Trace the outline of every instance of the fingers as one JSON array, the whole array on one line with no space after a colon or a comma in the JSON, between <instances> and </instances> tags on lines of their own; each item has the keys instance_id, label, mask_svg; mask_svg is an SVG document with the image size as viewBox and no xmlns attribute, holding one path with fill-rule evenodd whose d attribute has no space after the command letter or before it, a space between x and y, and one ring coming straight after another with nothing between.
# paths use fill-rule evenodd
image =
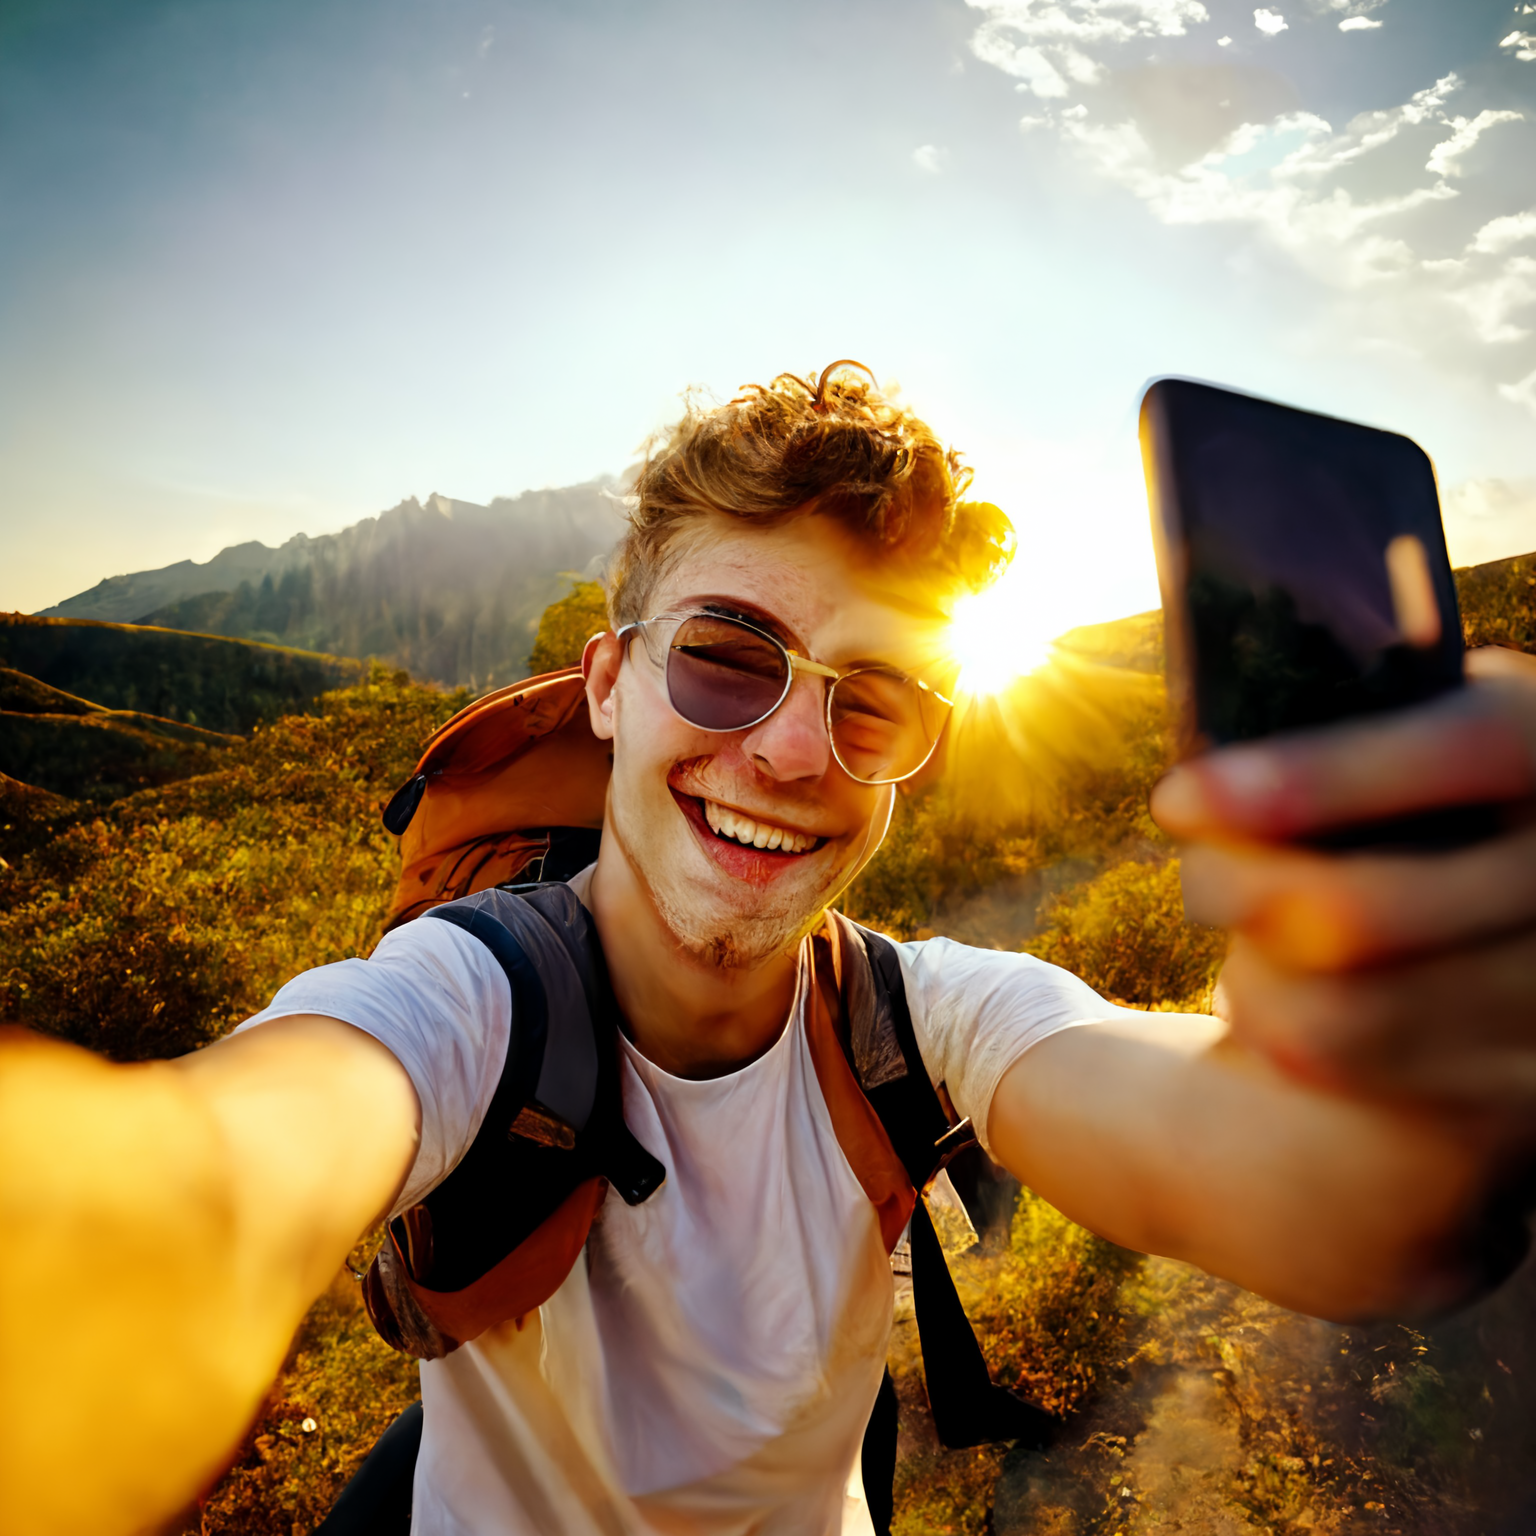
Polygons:
<instances>
[{"instance_id":1,"label":"fingers","mask_svg":"<svg viewBox=\"0 0 1536 1536\"><path fill-rule=\"evenodd\" d=\"M1465 658L1465 672L1472 679L1507 679L1536 685L1536 655L1501 646L1489 645L1467 652Z\"/></svg>"},{"instance_id":2,"label":"fingers","mask_svg":"<svg viewBox=\"0 0 1536 1536\"><path fill-rule=\"evenodd\" d=\"M1346 1091L1477 1109L1477 1124L1515 1144L1528 1139L1536 1093L1536 823L1536 658L1483 652L1468 658L1469 687L1424 708L1213 752L1174 769L1153 794L1153 814L1181 842L1186 907L1191 919L1232 929L1236 940L1217 997L1235 1038L1295 1077ZM1504 806L1505 832L1475 845L1444 852L1326 855L1298 845L1300 838L1452 805Z\"/></svg>"},{"instance_id":3,"label":"fingers","mask_svg":"<svg viewBox=\"0 0 1536 1536\"><path fill-rule=\"evenodd\" d=\"M1223 1010L1234 1039L1265 1056L1290 1075L1326 1087L1529 1111L1536 1098L1536 1040L1529 1023L1536 1010L1536 932L1529 931L1488 944L1385 970L1348 974L1309 974L1278 966L1255 945L1239 938L1222 975Z\"/></svg>"},{"instance_id":4,"label":"fingers","mask_svg":"<svg viewBox=\"0 0 1536 1536\"><path fill-rule=\"evenodd\" d=\"M1282 847L1201 844L1184 849L1181 869L1187 915L1194 921L1241 931L1274 962L1311 972L1339 971L1471 943L1536 924L1536 827L1529 827L1466 849L1424 856L1358 854L1342 858Z\"/></svg>"},{"instance_id":5,"label":"fingers","mask_svg":"<svg viewBox=\"0 0 1536 1536\"><path fill-rule=\"evenodd\" d=\"M1215 751L1175 767L1153 791L1151 810L1159 824L1177 839L1250 839L1284 841L1332 829L1448 805L1514 802L1536 791L1536 679L1489 678L1423 708Z\"/></svg>"}]
</instances>

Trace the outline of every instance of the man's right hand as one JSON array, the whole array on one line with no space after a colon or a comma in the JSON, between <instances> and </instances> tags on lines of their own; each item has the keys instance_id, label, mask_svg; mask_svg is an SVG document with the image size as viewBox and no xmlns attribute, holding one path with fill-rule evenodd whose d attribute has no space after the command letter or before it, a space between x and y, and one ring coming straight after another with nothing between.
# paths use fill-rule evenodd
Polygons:
<instances>
[{"instance_id":1,"label":"man's right hand","mask_svg":"<svg viewBox=\"0 0 1536 1536\"><path fill-rule=\"evenodd\" d=\"M127 1536L171 1517L216 1478L279 1368L295 1327L369 1221L389 1206L414 1157L418 1108L411 1082L394 1057L370 1037L333 1019L301 1017L276 1021L175 1062L116 1067L79 1050L12 1030L0 1035L0 1531L21 1536Z\"/></svg>"}]
</instances>

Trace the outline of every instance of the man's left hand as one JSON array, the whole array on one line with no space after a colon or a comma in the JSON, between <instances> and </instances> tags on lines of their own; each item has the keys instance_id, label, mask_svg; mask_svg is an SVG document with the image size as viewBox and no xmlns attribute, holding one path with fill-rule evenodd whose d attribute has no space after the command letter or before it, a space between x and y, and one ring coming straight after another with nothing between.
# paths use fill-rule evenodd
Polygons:
<instances>
[{"instance_id":1,"label":"man's left hand","mask_svg":"<svg viewBox=\"0 0 1536 1536\"><path fill-rule=\"evenodd\" d=\"M1231 929L1235 942L1218 990L1218 1007L1236 1039L1298 1078L1341 1090L1477 1108L1488 1125L1519 1141L1536 1129L1536 900L1536 657L1490 649L1468 655L1469 687L1423 708L1212 752L1175 768L1154 793L1152 810L1161 825L1182 843L1185 902L1191 919ZM1383 819L1469 803L1503 807L1504 830L1486 841L1449 851L1320 853L1299 845L1308 837Z\"/></svg>"}]
</instances>

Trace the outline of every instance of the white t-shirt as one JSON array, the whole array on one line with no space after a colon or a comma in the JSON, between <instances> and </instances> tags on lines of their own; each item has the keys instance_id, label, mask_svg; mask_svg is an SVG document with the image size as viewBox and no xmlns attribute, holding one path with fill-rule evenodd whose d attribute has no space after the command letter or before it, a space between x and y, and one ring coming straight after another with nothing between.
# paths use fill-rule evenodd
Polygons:
<instances>
[{"instance_id":1,"label":"white t-shirt","mask_svg":"<svg viewBox=\"0 0 1536 1536\"><path fill-rule=\"evenodd\" d=\"M570 1278L521 1330L509 1322L420 1369L426 1423L413 1496L412 1536L850 1536L872 1530L857 1470L862 1436L881 1379L892 1318L893 1280L873 1211L840 1148L813 1069L798 996L787 1029L764 1055L735 1074L703 1081L673 1078L621 1040L624 1115L634 1135L667 1166L666 1184L638 1208L609 1195ZM506 977L481 943L449 923L413 922L387 935L370 958L324 966L292 980L245 1028L300 1012L336 1017L381 1040L409 1072L422 1106L421 1146L396 1210L408 1208L444 1179L472 1144L498 1081L511 1026ZM897 946L923 1061L984 1137L991 1097L1003 1073L1032 1045L1069 1025L1112 1016L1116 1010L1074 976L1025 955L984 951L939 939Z\"/></svg>"}]
</instances>

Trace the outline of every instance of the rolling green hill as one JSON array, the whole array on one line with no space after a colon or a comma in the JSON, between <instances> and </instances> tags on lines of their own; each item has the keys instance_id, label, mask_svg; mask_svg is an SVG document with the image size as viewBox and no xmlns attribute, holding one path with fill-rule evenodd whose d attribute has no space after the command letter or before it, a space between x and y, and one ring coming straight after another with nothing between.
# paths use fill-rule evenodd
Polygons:
<instances>
[{"instance_id":1,"label":"rolling green hill","mask_svg":"<svg viewBox=\"0 0 1536 1536\"><path fill-rule=\"evenodd\" d=\"M9 776L29 786L74 799L105 801L215 768L223 749L243 739L133 712L99 711L78 714L53 714L0 711L0 764Z\"/></svg>"},{"instance_id":2,"label":"rolling green hill","mask_svg":"<svg viewBox=\"0 0 1536 1536\"><path fill-rule=\"evenodd\" d=\"M226 638L148 627L0 613L0 666L105 709L134 711L219 733L244 732L259 723L305 707L322 691L360 680L367 670L363 662Z\"/></svg>"},{"instance_id":3,"label":"rolling green hill","mask_svg":"<svg viewBox=\"0 0 1536 1536\"><path fill-rule=\"evenodd\" d=\"M305 709L325 689L361 679L362 663L236 640L148 628L76 620L0 615L0 774L15 788L0 797L0 851L28 842L34 817L18 791L29 790L97 804L216 769L225 750L258 724ZM59 820L58 806L49 807L48 825ZM14 801L21 821L7 815Z\"/></svg>"}]
</instances>

